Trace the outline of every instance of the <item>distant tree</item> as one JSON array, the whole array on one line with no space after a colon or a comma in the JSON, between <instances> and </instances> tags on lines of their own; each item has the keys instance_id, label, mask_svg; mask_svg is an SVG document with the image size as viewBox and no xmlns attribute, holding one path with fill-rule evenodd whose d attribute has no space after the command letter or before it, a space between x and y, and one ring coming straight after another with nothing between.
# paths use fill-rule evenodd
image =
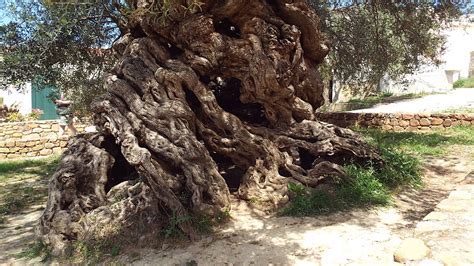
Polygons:
<instances>
[{"instance_id":1,"label":"distant tree","mask_svg":"<svg viewBox=\"0 0 474 266\"><path fill-rule=\"evenodd\" d=\"M38 87L51 86L61 90L76 103L75 108L79 111L87 111L93 99L104 93L102 78L106 72L112 68L114 61L110 48L113 40L120 35L116 22L111 19L103 5L94 2L75 4L70 1L56 3L51 1L17 1L3 7L9 10L12 21L0 27L0 70L2 74L3 84L15 84L20 85L31 80L37 83Z\"/></svg>"},{"instance_id":2,"label":"distant tree","mask_svg":"<svg viewBox=\"0 0 474 266\"><path fill-rule=\"evenodd\" d=\"M332 44L332 50L326 59L326 64L324 68L326 77L335 76L342 81L355 84L366 83L377 83L384 74L396 79L406 74L411 74L428 64L436 65L441 63L440 56L444 50L445 39L441 30L448 28L451 22L464 14L471 13L474 6L470 1L387 1L383 0L365 1L323 0L311 0L310 2L321 18L323 31L327 34Z\"/></svg>"}]
</instances>

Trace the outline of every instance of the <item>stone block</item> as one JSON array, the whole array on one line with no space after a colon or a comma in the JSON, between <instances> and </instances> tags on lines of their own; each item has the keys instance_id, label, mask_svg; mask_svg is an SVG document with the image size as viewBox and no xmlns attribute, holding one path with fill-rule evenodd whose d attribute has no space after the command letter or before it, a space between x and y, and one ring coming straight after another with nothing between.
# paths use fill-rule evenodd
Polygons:
<instances>
[{"instance_id":1,"label":"stone block","mask_svg":"<svg viewBox=\"0 0 474 266\"><path fill-rule=\"evenodd\" d=\"M404 128L409 126L409 121L405 120L401 120L400 122L399 120L399 126L404 127Z\"/></svg>"},{"instance_id":2,"label":"stone block","mask_svg":"<svg viewBox=\"0 0 474 266\"><path fill-rule=\"evenodd\" d=\"M7 157L7 155L5 154L0 154L0 160L8 158Z\"/></svg>"},{"instance_id":3,"label":"stone block","mask_svg":"<svg viewBox=\"0 0 474 266\"><path fill-rule=\"evenodd\" d=\"M53 151L53 153L58 154L62 152L62 148L58 147L56 147L52 149Z\"/></svg>"},{"instance_id":4,"label":"stone block","mask_svg":"<svg viewBox=\"0 0 474 266\"><path fill-rule=\"evenodd\" d=\"M53 133L54 134L49 134L48 137L48 142L55 143L59 143L58 140L58 139L57 135Z\"/></svg>"},{"instance_id":5,"label":"stone block","mask_svg":"<svg viewBox=\"0 0 474 266\"><path fill-rule=\"evenodd\" d=\"M32 147L36 145L37 143L37 141L33 140L28 140L26 143L26 147Z\"/></svg>"},{"instance_id":6,"label":"stone block","mask_svg":"<svg viewBox=\"0 0 474 266\"><path fill-rule=\"evenodd\" d=\"M470 123L472 122L468 121L463 120L461 123L461 125L465 126L470 125L472 124Z\"/></svg>"},{"instance_id":7,"label":"stone block","mask_svg":"<svg viewBox=\"0 0 474 266\"><path fill-rule=\"evenodd\" d=\"M1 148L0 149L0 153L9 153L9 148L3 148L5 147Z\"/></svg>"},{"instance_id":8,"label":"stone block","mask_svg":"<svg viewBox=\"0 0 474 266\"><path fill-rule=\"evenodd\" d=\"M31 131L34 133L39 133L43 132L43 128L35 128Z\"/></svg>"},{"instance_id":9,"label":"stone block","mask_svg":"<svg viewBox=\"0 0 474 266\"><path fill-rule=\"evenodd\" d=\"M42 150L41 150L39 154L42 156L45 156L50 155L54 152L53 151L52 149L44 149Z\"/></svg>"},{"instance_id":10,"label":"stone block","mask_svg":"<svg viewBox=\"0 0 474 266\"><path fill-rule=\"evenodd\" d=\"M51 149L57 145L52 144L54 143L49 142L47 143L45 143L44 146L46 149Z\"/></svg>"},{"instance_id":11,"label":"stone block","mask_svg":"<svg viewBox=\"0 0 474 266\"><path fill-rule=\"evenodd\" d=\"M39 126L40 128L45 129L50 129L51 127L51 125L49 124L43 124Z\"/></svg>"},{"instance_id":12,"label":"stone block","mask_svg":"<svg viewBox=\"0 0 474 266\"><path fill-rule=\"evenodd\" d=\"M60 147L63 148L67 146L67 141L60 141Z\"/></svg>"},{"instance_id":13,"label":"stone block","mask_svg":"<svg viewBox=\"0 0 474 266\"><path fill-rule=\"evenodd\" d=\"M399 124L398 120L396 119L391 119L390 121L390 125L394 126L398 126Z\"/></svg>"},{"instance_id":14,"label":"stone block","mask_svg":"<svg viewBox=\"0 0 474 266\"><path fill-rule=\"evenodd\" d=\"M17 140L16 142L16 146L21 148L26 146L27 141L25 140Z\"/></svg>"},{"instance_id":15,"label":"stone block","mask_svg":"<svg viewBox=\"0 0 474 266\"><path fill-rule=\"evenodd\" d=\"M12 134L12 137L15 138L22 138L23 136L23 134L18 132L16 132Z\"/></svg>"},{"instance_id":16,"label":"stone block","mask_svg":"<svg viewBox=\"0 0 474 266\"><path fill-rule=\"evenodd\" d=\"M40 134L35 133L30 135L29 135L25 137L25 139L30 140L39 140L40 138Z\"/></svg>"},{"instance_id":17,"label":"stone block","mask_svg":"<svg viewBox=\"0 0 474 266\"><path fill-rule=\"evenodd\" d=\"M10 140L8 141L7 141L5 146L8 147L15 147L15 141L14 140Z\"/></svg>"},{"instance_id":18,"label":"stone block","mask_svg":"<svg viewBox=\"0 0 474 266\"><path fill-rule=\"evenodd\" d=\"M403 240L401 244L397 249L394 254L394 261L402 263L413 261L420 260L426 257L430 254L430 250L428 246L421 240L413 238L410 238Z\"/></svg>"},{"instance_id":19,"label":"stone block","mask_svg":"<svg viewBox=\"0 0 474 266\"><path fill-rule=\"evenodd\" d=\"M459 126L461 123L461 121L457 120L458 121L453 121L452 124L452 126Z\"/></svg>"},{"instance_id":20,"label":"stone block","mask_svg":"<svg viewBox=\"0 0 474 266\"><path fill-rule=\"evenodd\" d=\"M394 126L393 129L395 131L404 131L404 128L399 126Z\"/></svg>"},{"instance_id":21,"label":"stone block","mask_svg":"<svg viewBox=\"0 0 474 266\"><path fill-rule=\"evenodd\" d=\"M39 125L35 123L30 123L32 124L28 124L28 128L32 129L40 127L39 126Z\"/></svg>"},{"instance_id":22,"label":"stone block","mask_svg":"<svg viewBox=\"0 0 474 266\"><path fill-rule=\"evenodd\" d=\"M444 127L440 125L438 126L431 126L431 129L434 130L440 130L444 129Z\"/></svg>"},{"instance_id":23,"label":"stone block","mask_svg":"<svg viewBox=\"0 0 474 266\"><path fill-rule=\"evenodd\" d=\"M410 125L412 127L416 127L420 125L419 121L416 119L411 119L410 122L409 126Z\"/></svg>"},{"instance_id":24,"label":"stone block","mask_svg":"<svg viewBox=\"0 0 474 266\"><path fill-rule=\"evenodd\" d=\"M5 147L6 146L6 142L4 141L0 141L0 147Z\"/></svg>"},{"instance_id":25,"label":"stone block","mask_svg":"<svg viewBox=\"0 0 474 266\"><path fill-rule=\"evenodd\" d=\"M39 144L35 146L32 148L32 151L39 151L43 149L44 149L44 145Z\"/></svg>"},{"instance_id":26,"label":"stone block","mask_svg":"<svg viewBox=\"0 0 474 266\"><path fill-rule=\"evenodd\" d=\"M419 129L422 131L429 131L432 129L428 126L423 126Z\"/></svg>"},{"instance_id":27,"label":"stone block","mask_svg":"<svg viewBox=\"0 0 474 266\"><path fill-rule=\"evenodd\" d=\"M452 124L452 120L450 119L446 119L445 121L444 119L443 126L446 127L450 127Z\"/></svg>"},{"instance_id":28,"label":"stone block","mask_svg":"<svg viewBox=\"0 0 474 266\"><path fill-rule=\"evenodd\" d=\"M431 124L429 119L425 118L421 118L419 122L421 126L429 126Z\"/></svg>"},{"instance_id":29,"label":"stone block","mask_svg":"<svg viewBox=\"0 0 474 266\"><path fill-rule=\"evenodd\" d=\"M390 125L383 125L382 128L383 130L387 130L388 131L393 129L394 128Z\"/></svg>"},{"instance_id":30,"label":"stone block","mask_svg":"<svg viewBox=\"0 0 474 266\"><path fill-rule=\"evenodd\" d=\"M36 152L28 152L27 155L29 157L33 157L38 156L38 153Z\"/></svg>"},{"instance_id":31,"label":"stone block","mask_svg":"<svg viewBox=\"0 0 474 266\"><path fill-rule=\"evenodd\" d=\"M444 119L438 118L432 118L430 119L431 125L442 125L444 121L442 120Z\"/></svg>"},{"instance_id":32,"label":"stone block","mask_svg":"<svg viewBox=\"0 0 474 266\"><path fill-rule=\"evenodd\" d=\"M7 157L9 159L14 159L20 157L18 156L20 155L16 154L11 153L13 154L8 154Z\"/></svg>"},{"instance_id":33,"label":"stone block","mask_svg":"<svg viewBox=\"0 0 474 266\"><path fill-rule=\"evenodd\" d=\"M405 130L412 132L418 131L418 127L415 127L411 126L409 127Z\"/></svg>"},{"instance_id":34,"label":"stone block","mask_svg":"<svg viewBox=\"0 0 474 266\"><path fill-rule=\"evenodd\" d=\"M58 124L52 124L51 126L51 130L54 131L59 131L59 127L60 128Z\"/></svg>"},{"instance_id":35,"label":"stone block","mask_svg":"<svg viewBox=\"0 0 474 266\"><path fill-rule=\"evenodd\" d=\"M409 120L414 118L415 117L414 114L402 114L402 118L405 120Z\"/></svg>"}]
</instances>

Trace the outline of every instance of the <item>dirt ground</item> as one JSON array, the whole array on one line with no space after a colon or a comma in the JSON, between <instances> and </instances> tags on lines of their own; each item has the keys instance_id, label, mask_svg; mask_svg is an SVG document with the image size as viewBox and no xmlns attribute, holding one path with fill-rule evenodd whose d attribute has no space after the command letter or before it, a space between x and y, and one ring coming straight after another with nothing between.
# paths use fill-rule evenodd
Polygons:
<instances>
[{"instance_id":1,"label":"dirt ground","mask_svg":"<svg viewBox=\"0 0 474 266\"><path fill-rule=\"evenodd\" d=\"M425 186L421 189L407 189L395 197L393 206L351 211L316 217L297 218L263 215L249 208L245 202L234 201L231 221L216 233L194 243L177 244L172 241L163 244L161 249L129 249L125 253L106 261L113 263L143 265L309 265L387 265L396 264L393 260L393 253L403 239L414 236L417 224L427 215L434 210L437 204L448 197L449 193L463 184L465 177L474 170L473 153L467 146L451 146L448 155L442 158L426 157L423 164ZM33 228L41 212L37 205L21 213L8 217L8 221L0 230L0 264L20 264L39 263L39 259L19 259L12 256L22 251L33 240Z\"/></svg>"}]
</instances>

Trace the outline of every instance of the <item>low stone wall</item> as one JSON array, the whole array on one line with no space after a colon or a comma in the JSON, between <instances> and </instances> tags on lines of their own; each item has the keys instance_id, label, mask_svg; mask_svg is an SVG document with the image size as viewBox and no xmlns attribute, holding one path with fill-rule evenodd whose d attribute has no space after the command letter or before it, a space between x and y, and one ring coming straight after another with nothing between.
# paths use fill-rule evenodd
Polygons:
<instances>
[{"instance_id":1,"label":"low stone wall","mask_svg":"<svg viewBox=\"0 0 474 266\"><path fill-rule=\"evenodd\" d=\"M10 123L0 123L0 159L11 158L18 158L42 156L46 156L55 153L59 153L67 146L67 142L69 138L67 135L59 136L59 125L57 121L53 120L48 120L46 121L34 121ZM80 132L84 132L85 125L81 124L75 124L76 129Z\"/></svg>"},{"instance_id":2,"label":"low stone wall","mask_svg":"<svg viewBox=\"0 0 474 266\"><path fill-rule=\"evenodd\" d=\"M335 113L317 113L316 116L319 120L343 127L379 128L384 130L395 131L430 131L430 130L447 128L460 125L474 125L474 114L399 114L377 113L355 113L337 112Z\"/></svg>"}]
</instances>

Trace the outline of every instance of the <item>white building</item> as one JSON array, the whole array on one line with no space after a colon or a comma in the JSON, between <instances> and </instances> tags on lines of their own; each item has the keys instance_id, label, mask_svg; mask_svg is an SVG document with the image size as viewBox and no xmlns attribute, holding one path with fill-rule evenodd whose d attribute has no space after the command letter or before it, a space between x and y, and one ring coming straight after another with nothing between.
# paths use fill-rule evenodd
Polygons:
<instances>
[{"instance_id":1,"label":"white building","mask_svg":"<svg viewBox=\"0 0 474 266\"><path fill-rule=\"evenodd\" d=\"M5 89L0 89L0 96L3 100L3 104L9 107L13 105L18 105L20 113L24 114L24 115L28 114L32 112L32 96L31 83L26 83L21 89L12 85L7 86Z\"/></svg>"},{"instance_id":2,"label":"white building","mask_svg":"<svg viewBox=\"0 0 474 266\"><path fill-rule=\"evenodd\" d=\"M427 92L446 91L451 89L454 82L461 78L467 78L474 67L474 22L470 19L465 18L455 23L448 29L443 32L446 37L446 49L441 58L444 63L438 66L425 66L417 73L405 76L406 82L404 83L398 82L386 77L382 79L379 85L380 90L384 92L390 92L395 94L412 93Z\"/></svg>"}]
</instances>

